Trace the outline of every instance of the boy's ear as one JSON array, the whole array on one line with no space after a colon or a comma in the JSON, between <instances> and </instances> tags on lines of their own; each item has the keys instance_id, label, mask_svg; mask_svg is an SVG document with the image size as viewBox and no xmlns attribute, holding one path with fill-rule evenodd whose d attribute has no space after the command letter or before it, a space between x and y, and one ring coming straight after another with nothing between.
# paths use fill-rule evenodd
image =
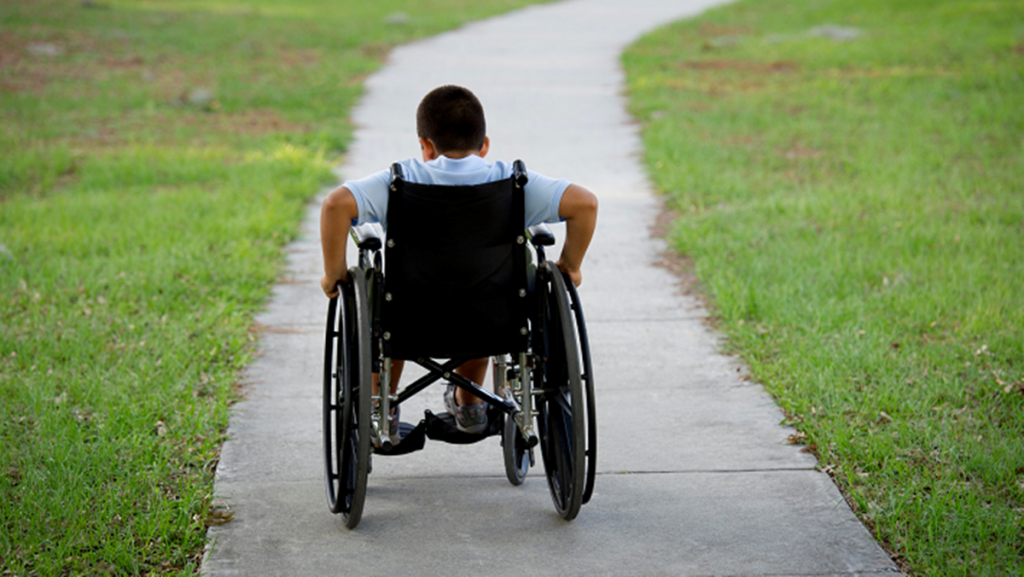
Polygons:
<instances>
[{"instance_id":1,"label":"boy's ear","mask_svg":"<svg viewBox=\"0 0 1024 577\"><path fill-rule=\"evenodd\" d=\"M489 151L489 146L490 142L489 137L485 137L483 145L480 150L478 155L482 158L486 157L486 156Z\"/></svg>"},{"instance_id":2,"label":"boy's ear","mask_svg":"<svg viewBox=\"0 0 1024 577\"><path fill-rule=\"evenodd\" d=\"M432 141L421 136L418 140L419 140L423 161L428 162L438 158L438 153L436 147Z\"/></svg>"}]
</instances>

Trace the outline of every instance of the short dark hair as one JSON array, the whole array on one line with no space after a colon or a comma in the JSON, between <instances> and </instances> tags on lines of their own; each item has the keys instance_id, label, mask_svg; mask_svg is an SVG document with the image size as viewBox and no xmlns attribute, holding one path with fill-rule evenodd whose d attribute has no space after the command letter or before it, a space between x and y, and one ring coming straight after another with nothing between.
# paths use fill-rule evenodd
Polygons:
<instances>
[{"instance_id":1,"label":"short dark hair","mask_svg":"<svg viewBox=\"0 0 1024 577\"><path fill-rule=\"evenodd\" d=\"M486 124L482 104L472 92L464 87L453 85L446 85L434 89L423 98L418 107L416 116L418 137L432 141L439 153L454 151L476 151L483 147L486 136Z\"/></svg>"}]
</instances>

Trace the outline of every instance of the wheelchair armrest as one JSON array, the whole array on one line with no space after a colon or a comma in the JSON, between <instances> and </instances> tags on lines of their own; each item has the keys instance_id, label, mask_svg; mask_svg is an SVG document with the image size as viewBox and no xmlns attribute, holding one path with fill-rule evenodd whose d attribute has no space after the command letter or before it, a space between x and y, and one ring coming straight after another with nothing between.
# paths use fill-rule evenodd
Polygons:
<instances>
[{"instance_id":1,"label":"wheelchair armrest","mask_svg":"<svg viewBox=\"0 0 1024 577\"><path fill-rule=\"evenodd\" d=\"M555 243L555 239L554 235L550 229L546 224L542 223L531 227L526 231L529 241L536 246L551 246Z\"/></svg>"},{"instance_id":2,"label":"wheelchair armrest","mask_svg":"<svg viewBox=\"0 0 1024 577\"><path fill-rule=\"evenodd\" d=\"M350 233L360 250L379 250L382 246L382 240L383 232L379 224L375 223L367 223L361 225L355 226L350 229Z\"/></svg>"}]
</instances>

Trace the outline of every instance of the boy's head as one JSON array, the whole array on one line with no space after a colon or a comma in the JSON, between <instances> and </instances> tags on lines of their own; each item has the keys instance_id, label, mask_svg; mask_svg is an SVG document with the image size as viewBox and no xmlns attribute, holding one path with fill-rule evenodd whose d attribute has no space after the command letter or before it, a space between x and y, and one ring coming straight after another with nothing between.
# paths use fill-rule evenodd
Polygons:
<instances>
[{"instance_id":1,"label":"boy's head","mask_svg":"<svg viewBox=\"0 0 1024 577\"><path fill-rule=\"evenodd\" d=\"M487 142L486 133L486 124L482 105L475 95L468 89L453 85L445 85L432 90L421 101L417 110L417 131L419 138L430 142L439 154L445 154L450 152L467 153L475 153L482 150Z\"/></svg>"}]
</instances>

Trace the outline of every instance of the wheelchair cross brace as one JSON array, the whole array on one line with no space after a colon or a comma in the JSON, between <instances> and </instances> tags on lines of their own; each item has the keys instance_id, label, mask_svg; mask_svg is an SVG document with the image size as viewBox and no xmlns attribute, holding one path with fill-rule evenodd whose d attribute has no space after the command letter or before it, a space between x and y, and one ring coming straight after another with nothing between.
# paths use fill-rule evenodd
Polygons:
<instances>
[{"instance_id":1,"label":"wheelchair cross brace","mask_svg":"<svg viewBox=\"0 0 1024 577\"><path fill-rule=\"evenodd\" d=\"M393 416L390 411L391 404L400 404L442 379L447 380L457 387L481 399L487 404L512 417L530 448L538 444L539 440L533 431L532 414L532 399L527 395L523 395L524 403L521 407L511 396L503 398L456 373L455 369L471 359L467 357L458 357L450 359L443 364L429 358L420 357L412 361L429 372L393 394L382 394L374 395L375 404L379 406L379 413L376 409L371 419L375 437L380 440L382 449L387 452L393 448L388 435L381 433L389 429L390 421ZM380 383L390 382L391 359L385 359L381 364ZM507 377L502 369L496 383L499 389L507 388ZM524 392L531 389L528 371L524 371L526 382L522 384ZM525 363L527 355L523 353L519 362ZM503 360L498 366L503 369L507 365Z\"/></svg>"}]
</instances>

